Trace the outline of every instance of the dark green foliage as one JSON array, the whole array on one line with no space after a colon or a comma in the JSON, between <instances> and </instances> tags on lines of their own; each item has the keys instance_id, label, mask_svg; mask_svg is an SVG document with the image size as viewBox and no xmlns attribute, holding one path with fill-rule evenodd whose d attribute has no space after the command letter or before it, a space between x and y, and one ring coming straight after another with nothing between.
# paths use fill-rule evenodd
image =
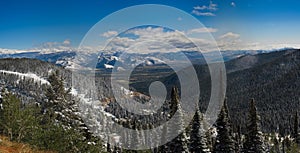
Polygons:
<instances>
[{"instance_id":1,"label":"dark green foliage","mask_svg":"<svg viewBox=\"0 0 300 153\"><path fill-rule=\"evenodd\" d=\"M175 87L173 87L171 93L171 114L175 114L173 117L176 121L170 130L169 128L168 131L169 135L180 133L179 135L170 142L168 144L168 152L177 152L179 153L184 152L188 152L187 144L187 140L186 135L184 129L183 120L183 114L182 109L180 105L178 93L178 89ZM175 113L176 111L176 115Z\"/></svg>"},{"instance_id":2,"label":"dark green foliage","mask_svg":"<svg viewBox=\"0 0 300 153\"><path fill-rule=\"evenodd\" d=\"M208 153L210 152L208 147L207 146L207 142L205 134L205 130L203 126L203 118L200 117L200 113L199 110L197 110L194 116L192 123L192 128L190 136L190 152L195 153Z\"/></svg>"},{"instance_id":3,"label":"dark green foliage","mask_svg":"<svg viewBox=\"0 0 300 153\"><path fill-rule=\"evenodd\" d=\"M88 131L86 125L85 127L79 116L75 115L76 110L74 106L75 102L73 101L69 92L64 89L64 81L56 72L51 75L50 80L51 85L48 89L47 96L49 96L49 100L44 102L42 109L38 104L27 102L25 103L20 101L18 97L10 92L2 91L2 107L0 110L0 128L2 133L8 136L11 140L20 142L21 141L42 149L60 152L101 152L103 147L100 139L91 135Z\"/></svg>"},{"instance_id":4,"label":"dark green foliage","mask_svg":"<svg viewBox=\"0 0 300 153\"><path fill-rule=\"evenodd\" d=\"M297 111L294 116L294 126L293 133L293 137L296 143L300 145L300 141L299 130L299 119Z\"/></svg>"},{"instance_id":5,"label":"dark green foliage","mask_svg":"<svg viewBox=\"0 0 300 153\"><path fill-rule=\"evenodd\" d=\"M42 130L45 131L50 132L50 134L44 133L42 134L54 136L51 138L45 139L45 144L52 143L53 145L48 147L54 147L52 148L46 148L48 149L59 148L68 150L58 150L61 152L69 151L74 152L96 151L98 152L102 150L102 145L99 139L93 136L86 130L87 128L79 116L74 113L79 111L76 109L76 104L72 98L70 94L70 90L65 90L65 85L64 79L60 76L58 71L56 71L50 75L48 80L51 85L48 89L46 94L48 98L48 102L44 106L44 124ZM48 131L49 126L56 130L52 131ZM60 141L64 143L54 143ZM56 131L61 133L52 133ZM60 146L66 146L62 148ZM60 145L58 147L55 145ZM59 139L59 141L56 140Z\"/></svg>"},{"instance_id":6,"label":"dark green foliage","mask_svg":"<svg viewBox=\"0 0 300 153\"><path fill-rule=\"evenodd\" d=\"M34 105L23 105L21 108L21 102L16 96L11 93L4 93L3 96L2 108L0 111L0 121L1 129L3 129L3 133L9 136L10 140L13 140L19 142L24 139L24 138L28 132L34 131L37 126L37 122L39 117L37 115L36 116L37 110Z\"/></svg>"},{"instance_id":7,"label":"dark green foliage","mask_svg":"<svg viewBox=\"0 0 300 153\"><path fill-rule=\"evenodd\" d=\"M256 107L254 99L252 99L250 103L249 110L248 121L247 128L247 132L245 136L245 142L243 146L243 152L246 153L263 153L264 151L264 149L262 137L262 133L260 130L260 117L258 116Z\"/></svg>"},{"instance_id":8,"label":"dark green foliage","mask_svg":"<svg viewBox=\"0 0 300 153\"><path fill-rule=\"evenodd\" d=\"M271 146L270 151L272 153L281 153L280 150L280 146L281 148L280 144L281 146L280 139L281 138L278 139L276 134L274 133L272 133L270 137L271 140L273 145Z\"/></svg>"},{"instance_id":9,"label":"dark green foliage","mask_svg":"<svg viewBox=\"0 0 300 153\"><path fill-rule=\"evenodd\" d=\"M265 152L273 151L278 152L292 153L299 152L298 115L294 117L292 113L299 110L299 78L300 74L299 68L300 54L300 50L286 50L286 51L257 55L247 55L226 63L228 80L227 96L230 103L229 110L224 111L228 118L228 125L233 122L234 127L241 126L242 131L236 134L237 130L235 129L227 131L234 141L234 151L238 153L243 142L243 152L256 152L256 147L250 147L258 143L258 149L263 147L262 137L269 138L268 133L275 132L279 132L282 139L271 139L266 146ZM78 116L64 111L70 109L72 113L77 111L74 106L76 102L65 88L70 82L70 77L65 77L69 72L53 65L35 60L21 59L4 59L0 61L1 69L24 73L31 72L43 77L47 77L49 69L54 71L48 80L52 83L51 87L46 86L27 78L20 78L16 76L7 74L1 74L0 79L10 91L13 91L17 98L10 98L9 101L13 101L10 106L15 107L19 107L18 111L10 111L14 116L8 116L1 114L1 119L0 130L6 135L10 135L11 139L17 141L23 141L34 145L41 148L56 150L60 152L96 152L102 149L100 138L93 137L87 130L81 130L76 127L81 126L85 127ZM154 128L162 123L172 117L177 110L181 110L180 106L174 105L174 101L180 101L178 96L173 89L172 92L170 106L163 106L162 110L171 115L146 117L135 116L133 120L140 119L139 127L145 123L151 123ZM195 68L199 76L200 84L202 93L200 101L204 103L200 108L204 111L210 95L204 92L210 92L210 77L204 74L209 72L206 66L197 65ZM260 133L260 127L251 121L260 119L249 114L248 125L246 120L247 116L246 110L247 108L245 101L252 97L256 97L261 102L257 106L262 117L262 126L264 134ZM159 147L159 152L181 152L172 148L176 143L185 146L184 133L166 145ZM114 109L116 104L112 102L106 110L118 118L123 118L127 120L126 116L133 116L133 115L120 109ZM214 144L218 145L218 141L207 131L206 136L210 150L213 150ZM174 128L163 129L168 132L180 130L183 125L178 122ZM110 93L109 89L102 87L100 91L100 97L108 97L106 93ZM246 59L254 59L259 62L254 62L249 65L238 65ZM174 79L167 78L165 82L170 85L167 89L174 85ZM36 102L42 104L42 111L31 104ZM129 134L124 133L124 137L130 142L132 136L126 136ZM121 148L110 148L114 152L119 152ZM98 145L88 145L88 142L94 142ZM13 117L20 118L22 115L22 122L18 119L8 117ZM158 138L165 139L164 134ZM59 75L56 71L57 69L61 70ZM3 113L10 110L6 109L0 113ZM13 105L14 101L20 105ZM252 136L254 132L259 135ZM194 139L191 133L191 141ZM16 123L11 125L10 121ZM141 135L136 135L136 137L141 137ZM45 112L41 115L39 112ZM7 123L3 120L9 120ZM15 80L19 80L18 84ZM76 120L80 122L72 122ZM69 79L65 80L61 78Z\"/></svg>"},{"instance_id":10,"label":"dark green foliage","mask_svg":"<svg viewBox=\"0 0 300 153\"><path fill-rule=\"evenodd\" d=\"M244 102L254 97L260 101L257 105L260 111L262 131L269 133L273 132L278 126L283 127L281 131L286 135L291 134L293 127L293 121L290 121L290 116L294 114L295 111L300 111L299 95L300 95L300 49L285 49L284 50L254 55L246 55L232 60L225 63L227 75L227 81L226 96L228 99L230 113L232 124L235 126L240 125L242 130L242 134L246 133L247 103ZM199 82L201 89L200 104L200 111L204 112L207 108L210 99L211 85L211 79L209 75L209 69L207 65L193 65L199 78ZM180 86L180 84L176 73L175 73L167 77L159 79L165 84L167 89L171 89L172 86L176 85ZM143 82L138 82L135 87L149 87L146 85L151 83L151 81L146 80ZM148 88L143 92L148 93Z\"/></svg>"},{"instance_id":11,"label":"dark green foliage","mask_svg":"<svg viewBox=\"0 0 300 153\"><path fill-rule=\"evenodd\" d=\"M167 127L168 126L163 126L161 138L160 142L161 141L160 145L161 144L168 142L167 141L167 135L166 135L168 130ZM160 153L166 153L168 149L166 144L159 146L159 149L158 149Z\"/></svg>"},{"instance_id":12,"label":"dark green foliage","mask_svg":"<svg viewBox=\"0 0 300 153\"><path fill-rule=\"evenodd\" d=\"M233 153L235 149L231 126L228 111L226 100L225 100L220 112L220 113L216 122L217 134L216 142L213 151L215 153Z\"/></svg>"}]
</instances>

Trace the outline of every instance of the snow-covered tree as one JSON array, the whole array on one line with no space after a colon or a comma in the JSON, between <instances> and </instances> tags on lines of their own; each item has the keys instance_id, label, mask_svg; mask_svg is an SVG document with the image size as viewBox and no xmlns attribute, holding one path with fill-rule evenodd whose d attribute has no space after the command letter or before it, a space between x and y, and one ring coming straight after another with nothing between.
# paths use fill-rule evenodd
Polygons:
<instances>
[{"instance_id":1,"label":"snow-covered tree","mask_svg":"<svg viewBox=\"0 0 300 153\"><path fill-rule=\"evenodd\" d=\"M264 147L262 137L262 133L260 129L260 118L258 114L257 115L257 110L254 99L252 99L250 103L248 119L247 130L246 130L247 132L245 136L245 142L243 146L243 152L246 153L263 153L264 151Z\"/></svg>"},{"instance_id":2,"label":"snow-covered tree","mask_svg":"<svg viewBox=\"0 0 300 153\"><path fill-rule=\"evenodd\" d=\"M297 111L294 116L294 122L293 137L294 139L297 144L300 144L299 128L299 119Z\"/></svg>"},{"instance_id":3,"label":"snow-covered tree","mask_svg":"<svg viewBox=\"0 0 300 153\"><path fill-rule=\"evenodd\" d=\"M179 99L178 93L178 89L175 87L173 87L171 93L171 112L174 113L175 115L173 117L176 121L172 127L168 128L168 131L169 135L180 133L177 137L170 142L168 144L168 152L177 152L179 153L184 152L188 152L187 143L187 138L184 130L183 119L183 114ZM178 113L179 114L175 114L176 113L174 112Z\"/></svg>"},{"instance_id":4,"label":"snow-covered tree","mask_svg":"<svg viewBox=\"0 0 300 153\"><path fill-rule=\"evenodd\" d=\"M193 153L209 153L210 151L207 145L207 141L205 133L205 130L203 126L203 118L200 117L200 113L199 110L197 110L194 116L192 123L192 127L190 137L190 151Z\"/></svg>"},{"instance_id":5,"label":"snow-covered tree","mask_svg":"<svg viewBox=\"0 0 300 153\"><path fill-rule=\"evenodd\" d=\"M213 152L216 153L234 153L235 148L234 143L234 141L232 133L232 129L228 112L227 104L227 100L225 100L220 112L220 113L216 122L217 133L216 142L214 146Z\"/></svg>"}]
</instances>

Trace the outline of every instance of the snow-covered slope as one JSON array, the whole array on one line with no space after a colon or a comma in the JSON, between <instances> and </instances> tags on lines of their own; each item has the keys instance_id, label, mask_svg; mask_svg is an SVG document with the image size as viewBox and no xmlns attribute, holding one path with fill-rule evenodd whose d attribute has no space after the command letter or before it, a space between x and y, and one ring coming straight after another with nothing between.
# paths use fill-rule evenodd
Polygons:
<instances>
[{"instance_id":1,"label":"snow-covered slope","mask_svg":"<svg viewBox=\"0 0 300 153\"><path fill-rule=\"evenodd\" d=\"M29 73L24 73L9 71L4 70L0 70L0 73L13 74L19 76L20 78L21 79L25 77L25 78L29 78L34 80L36 82L40 82L42 84L49 84L49 82L45 79L36 75L37 74Z\"/></svg>"},{"instance_id":2,"label":"snow-covered slope","mask_svg":"<svg viewBox=\"0 0 300 153\"><path fill-rule=\"evenodd\" d=\"M70 60L74 58L76 54L76 52L72 51L65 51L49 53L45 53L40 51L31 51L25 52L27 51L19 52L10 52L12 51L6 52L2 51L0 54L0 58L27 58L38 59L42 61L50 62L61 66L68 66Z\"/></svg>"}]
</instances>

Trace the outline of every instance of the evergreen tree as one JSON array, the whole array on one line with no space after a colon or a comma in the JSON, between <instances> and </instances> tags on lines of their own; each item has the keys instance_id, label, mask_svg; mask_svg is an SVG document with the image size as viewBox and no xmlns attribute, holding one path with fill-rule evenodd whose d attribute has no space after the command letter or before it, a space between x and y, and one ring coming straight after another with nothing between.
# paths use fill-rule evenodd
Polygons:
<instances>
[{"instance_id":1,"label":"evergreen tree","mask_svg":"<svg viewBox=\"0 0 300 153\"><path fill-rule=\"evenodd\" d=\"M161 153L166 153L168 149L167 147L167 143L165 142L167 142L167 135L166 137L167 131L167 126L163 126L162 133L162 134L160 138L161 140L160 141L161 143L159 144L161 144L166 143L166 144L160 146L159 145L158 152Z\"/></svg>"},{"instance_id":2,"label":"evergreen tree","mask_svg":"<svg viewBox=\"0 0 300 153\"><path fill-rule=\"evenodd\" d=\"M13 140L16 132L18 128L17 122L20 118L20 111L21 103L19 99L14 95L10 93L5 93L7 94L3 95L3 100L1 112L1 125L4 131L3 132L9 136L10 140Z\"/></svg>"},{"instance_id":3,"label":"evergreen tree","mask_svg":"<svg viewBox=\"0 0 300 153\"><path fill-rule=\"evenodd\" d=\"M299 128L299 119L297 111L294 116L294 122L293 137L294 139L297 144L300 144Z\"/></svg>"},{"instance_id":4,"label":"evergreen tree","mask_svg":"<svg viewBox=\"0 0 300 153\"><path fill-rule=\"evenodd\" d=\"M176 153L177 152L179 153L184 152L188 152L187 144L187 140L186 135L184 131L183 118L183 114L182 109L180 105L178 93L178 89L175 87L173 87L171 93L171 113L174 113L175 115L172 117L174 117L176 121L172 127L172 129L168 129L168 133L170 133L169 135L175 134L176 133L180 133L179 135L170 142L168 144L168 152L172 152ZM176 114L175 113L175 112L177 113L179 114Z\"/></svg>"},{"instance_id":5,"label":"evergreen tree","mask_svg":"<svg viewBox=\"0 0 300 153\"><path fill-rule=\"evenodd\" d=\"M64 83L64 77L60 76L59 71L56 71L50 75L48 79L50 85L47 89L46 95L49 100L43 104L43 122L41 130L42 137L46 137L46 135L49 135L49 139L43 140L44 141L42 146L49 143L53 145L49 145L49 149L56 148L60 148L59 152L64 152L68 151L73 152L83 152L83 150L87 150L91 152L98 152L102 150L102 143L99 138L92 136L87 127L80 116L75 113L78 112L78 107L75 102L70 93L70 89L66 89ZM53 133L54 131L58 131L57 133Z\"/></svg>"},{"instance_id":6,"label":"evergreen tree","mask_svg":"<svg viewBox=\"0 0 300 153\"><path fill-rule=\"evenodd\" d=\"M260 130L260 126L259 121L260 123L260 118L257 113L257 108L256 108L254 99L252 99L250 103L249 113L248 117L247 132L245 136L245 142L243 146L243 152L246 153L262 153L264 152L264 148L262 138L262 133Z\"/></svg>"},{"instance_id":7,"label":"evergreen tree","mask_svg":"<svg viewBox=\"0 0 300 153\"><path fill-rule=\"evenodd\" d=\"M62 112L71 105L70 92L70 90L65 90L64 81L64 80L60 75L58 70L52 73L51 73L48 79L50 85L47 89L46 95L48 100L44 105L45 112L47 113L49 117L52 117L57 119L62 117L62 114L58 114L54 112Z\"/></svg>"},{"instance_id":8,"label":"evergreen tree","mask_svg":"<svg viewBox=\"0 0 300 153\"><path fill-rule=\"evenodd\" d=\"M242 146L241 148L242 144L241 143L241 127L238 125L236 128L236 133L234 133L235 145L235 151L236 153L240 153L241 151Z\"/></svg>"},{"instance_id":9,"label":"evergreen tree","mask_svg":"<svg viewBox=\"0 0 300 153\"><path fill-rule=\"evenodd\" d=\"M140 140L141 140L139 136L140 131L139 130L137 121L134 121L133 126L132 128L134 128L132 129L136 131L132 133L132 140L131 147L135 149L138 149L139 148L141 144L139 143L141 143ZM136 152L138 151L133 151Z\"/></svg>"},{"instance_id":10,"label":"evergreen tree","mask_svg":"<svg viewBox=\"0 0 300 153\"><path fill-rule=\"evenodd\" d=\"M213 151L215 153L233 153L235 149L231 126L228 111L227 104L226 100L225 100L220 112L220 113L216 122L217 132L216 142Z\"/></svg>"},{"instance_id":11,"label":"evergreen tree","mask_svg":"<svg viewBox=\"0 0 300 153\"><path fill-rule=\"evenodd\" d=\"M199 110L197 110L194 116L192 123L192 128L190 136L190 151L193 153L208 153L210 152L207 146L207 142L205 134L205 131L203 125L203 121L202 123L203 118L201 119Z\"/></svg>"},{"instance_id":12,"label":"evergreen tree","mask_svg":"<svg viewBox=\"0 0 300 153\"><path fill-rule=\"evenodd\" d=\"M38 118L37 114L38 110L35 107L35 105L25 105L25 104L21 106L21 102L16 96L9 92L6 92L3 96L2 108L0 111L0 121L1 129L3 129L4 134L6 134L9 136L10 140L14 140L18 142L19 142L24 139L25 136L29 134L32 130L35 130L38 126L37 122Z\"/></svg>"}]
</instances>

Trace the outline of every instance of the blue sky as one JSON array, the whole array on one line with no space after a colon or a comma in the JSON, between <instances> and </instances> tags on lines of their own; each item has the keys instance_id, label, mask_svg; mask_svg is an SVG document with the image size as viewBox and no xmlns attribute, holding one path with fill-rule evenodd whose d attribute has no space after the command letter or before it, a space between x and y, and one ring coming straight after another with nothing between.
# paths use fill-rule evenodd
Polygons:
<instances>
[{"instance_id":1,"label":"blue sky","mask_svg":"<svg viewBox=\"0 0 300 153\"><path fill-rule=\"evenodd\" d=\"M297 46L300 42L299 36L300 34L300 1L294 0L203 0L171 0L167 1L157 0L150 0L146 1L142 0L95 0L83 1L53 0L49 1L33 0L9 0L11 1L0 1L0 48L17 49L26 49L35 48L49 42L56 43L60 43L77 47L85 35L93 25L106 16L116 11L133 5L146 4L162 4L178 8L192 15L206 26L212 29L212 35L221 43L227 43L228 40L220 40L223 38L235 39L236 49L242 48L239 44L249 46L254 44L258 48L264 45L268 45L289 44ZM171 22L185 22L185 19L175 14L174 18ZM157 16L156 20L164 20L162 16ZM119 22L126 22L126 19L120 19ZM193 27L188 23L184 23L188 26ZM160 13L168 13L163 11Z\"/></svg>"}]
</instances>

